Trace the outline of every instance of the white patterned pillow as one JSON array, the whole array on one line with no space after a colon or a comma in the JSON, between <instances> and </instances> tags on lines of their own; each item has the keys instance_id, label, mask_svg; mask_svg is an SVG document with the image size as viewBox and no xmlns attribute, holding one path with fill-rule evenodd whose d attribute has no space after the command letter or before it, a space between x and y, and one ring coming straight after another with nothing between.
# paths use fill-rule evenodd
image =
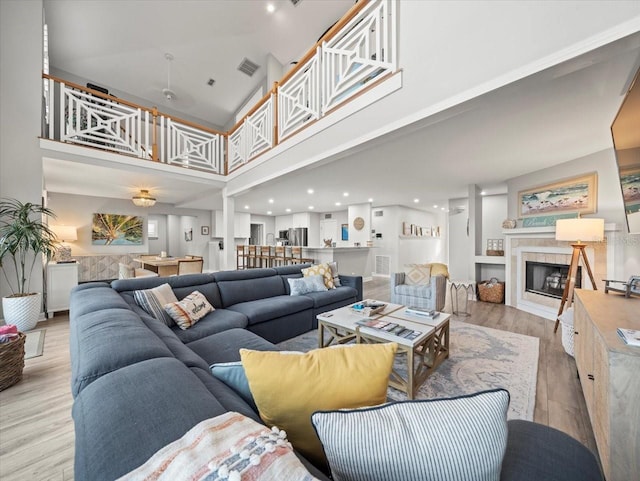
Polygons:
<instances>
[{"instance_id":1,"label":"white patterned pillow","mask_svg":"<svg viewBox=\"0 0 640 481\"><path fill-rule=\"evenodd\" d=\"M322 275L312 275L307 277L297 278L287 278L290 288L290 296L298 296L313 292L327 291L328 290L324 283Z\"/></svg>"},{"instance_id":2,"label":"white patterned pillow","mask_svg":"<svg viewBox=\"0 0 640 481\"><path fill-rule=\"evenodd\" d=\"M458 481L499 481L507 440L507 415L509 392L499 389L455 398L391 403L375 407L350 410L319 411L312 414L312 422L321 441L335 481L414 481L420 479Z\"/></svg>"},{"instance_id":3,"label":"white patterned pillow","mask_svg":"<svg viewBox=\"0 0 640 481\"><path fill-rule=\"evenodd\" d=\"M162 448L140 467L122 477L117 481L140 481L144 480L171 481L186 479L236 480L247 479L258 481L308 481L317 480L304 467L294 453L285 433L275 428L270 429L236 412L228 412L222 415L202 421L191 429L181 438Z\"/></svg>"},{"instance_id":4,"label":"white patterned pillow","mask_svg":"<svg viewBox=\"0 0 640 481\"><path fill-rule=\"evenodd\" d=\"M336 261L332 261L327 263L330 267L333 278L334 285L335 287L339 287L341 286L341 282L339 276L338 270L337 263Z\"/></svg>"},{"instance_id":5,"label":"white patterned pillow","mask_svg":"<svg viewBox=\"0 0 640 481\"><path fill-rule=\"evenodd\" d=\"M170 285L166 283L151 289L134 291L134 298L137 304L149 314L153 317L161 321L170 327L175 324L170 315L165 311L164 306L169 303L178 301Z\"/></svg>"},{"instance_id":6,"label":"white patterned pillow","mask_svg":"<svg viewBox=\"0 0 640 481\"><path fill-rule=\"evenodd\" d=\"M181 329L185 330L191 327L206 315L214 309L203 294L198 291L194 291L180 301L169 303L164 306L165 310Z\"/></svg>"},{"instance_id":7,"label":"white patterned pillow","mask_svg":"<svg viewBox=\"0 0 640 481\"><path fill-rule=\"evenodd\" d=\"M431 275L431 266L424 265L418 264L408 264L405 266L407 269L405 275L405 284L411 285L428 284L430 283Z\"/></svg>"}]
</instances>

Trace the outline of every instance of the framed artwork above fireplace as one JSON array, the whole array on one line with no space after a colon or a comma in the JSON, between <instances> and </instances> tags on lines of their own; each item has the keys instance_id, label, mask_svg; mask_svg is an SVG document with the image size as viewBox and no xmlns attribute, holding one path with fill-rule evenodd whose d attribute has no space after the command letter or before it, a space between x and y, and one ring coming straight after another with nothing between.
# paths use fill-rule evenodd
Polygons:
<instances>
[{"instance_id":1,"label":"framed artwork above fireplace","mask_svg":"<svg viewBox=\"0 0 640 481\"><path fill-rule=\"evenodd\" d=\"M519 217L546 216L571 213L587 214L596 212L597 198L597 174L596 172L541 186L518 192L518 201Z\"/></svg>"}]
</instances>

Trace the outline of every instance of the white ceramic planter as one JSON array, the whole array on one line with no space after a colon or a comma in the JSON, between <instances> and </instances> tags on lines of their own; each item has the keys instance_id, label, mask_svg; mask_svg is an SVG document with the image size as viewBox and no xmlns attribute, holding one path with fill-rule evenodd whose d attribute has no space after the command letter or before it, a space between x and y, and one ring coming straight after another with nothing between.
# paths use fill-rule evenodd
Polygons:
<instances>
[{"instance_id":1,"label":"white ceramic planter","mask_svg":"<svg viewBox=\"0 0 640 481\"><path fill-rule=\"evenodd\" d=\"M2 297L2 304L5 324L13 324L17 326L18 330L22 332L34 329L38 320L41 308L41 293L36 293L18 297Z\"/></svg>"}]
</instances>

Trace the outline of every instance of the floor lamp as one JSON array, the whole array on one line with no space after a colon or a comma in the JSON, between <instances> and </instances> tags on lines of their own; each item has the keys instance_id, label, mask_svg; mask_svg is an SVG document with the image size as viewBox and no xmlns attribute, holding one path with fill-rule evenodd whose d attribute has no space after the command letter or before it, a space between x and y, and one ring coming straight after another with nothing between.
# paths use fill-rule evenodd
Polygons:
<instances>
[{"instance_id":1,"label":"floor lamp","mask_svg":"<svg viewBox=\"0 0 640 481\"><path fill-rule=\"evenodd\" d=\"M554 333L557 331L561 316L566 308L570 306L573 300L576 279L580 257L582 257L584 265L587 271L594 290L597 290L596 284L593 275L588 259L585 252L586 245L581 241L586 241L601 242L604 237L604 219L582 218L575 219L561 219L556 221L556 240L563 241L571 241L573 250L568 276L563 293L560 306L556 320L554 329Z\"/></svg>"}]
</instances>

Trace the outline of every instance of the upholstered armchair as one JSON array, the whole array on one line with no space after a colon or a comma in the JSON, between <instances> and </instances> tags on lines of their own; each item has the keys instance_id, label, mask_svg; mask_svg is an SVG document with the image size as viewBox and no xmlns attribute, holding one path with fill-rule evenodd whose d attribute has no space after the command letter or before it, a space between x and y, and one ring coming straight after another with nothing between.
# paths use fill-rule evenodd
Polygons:
<instances>
[{"instance_id":1,"label":"upholstered armchair","mask_svg":"<svg viewBox=\"0 0 640 481\"><path fill-rule=\"evenodd\" d=\"M409 282L410 273L399 272L391 275L390 284L391 294L390 298L392 303L441 311L444 309L446 296L447 280L447 276L443 274L432 275L423 277L424 282Z\"/></svg>"},{"instance_id":2,"label":"upholstered armchair","mask_svg":"<svg viewBox=\"0 0 640 481\"><path fill-rule=\"evenodd\" d=\"M158 274L152 271L146 269L134 267L128 265L123 263L119 263L119 279L126 279L144 277L158 277Z\"/></svg>"}]
</instances>

